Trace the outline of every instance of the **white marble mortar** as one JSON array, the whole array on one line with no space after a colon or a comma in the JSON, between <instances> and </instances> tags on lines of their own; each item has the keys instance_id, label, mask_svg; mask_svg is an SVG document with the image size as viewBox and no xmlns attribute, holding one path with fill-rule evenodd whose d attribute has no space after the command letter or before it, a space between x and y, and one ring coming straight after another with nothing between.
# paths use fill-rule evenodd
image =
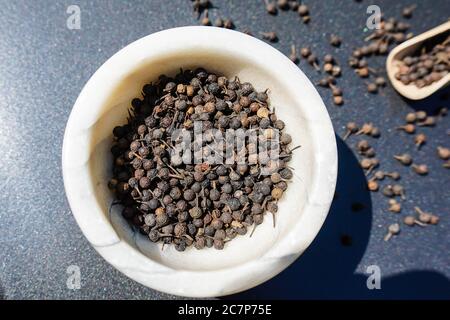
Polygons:
<instances>
[{"instance_id":1,"label":"white marble mortar","mask_svg":"<svg viewBox=\"0 0 450 320\"><path fill-rule=\"evenodd\" d=\"M317 235L328 213L335 189L337 174L337 151L334 131L325 106L317 91L302 71L280 52L256 38L234 31L210 27L183 27L163 31L142 38L122 49L101 66L83 88L71 112L64 138L62 164L66 193L73 213L84 235L105 260L132 279L148 287L172 294L191 297L209 297L226 295L249 289L275 276L300 256ZM229 77L238 76L242 81L250 82L259 90L270 88L270 100L278 115L286 124L286 131L293 136L293 146L300 145L290 164L295 170L295 177L280 202L275 229L270 213L266 215L264 223L258 227L252 237L239 235L221 251L210 249L198 250L189 248L184 252L178 252L170 245L161 250L161 245L152 243L138 232L134 232L121 216L119 207L107 213L113 197L106 185L111 175L112 157L110 153L114 126L124 124L131 99L139 95L143 84L156 80L161 73L173 75L181 68L194 68L199 66Z\"/></svg>"}]
</instances>

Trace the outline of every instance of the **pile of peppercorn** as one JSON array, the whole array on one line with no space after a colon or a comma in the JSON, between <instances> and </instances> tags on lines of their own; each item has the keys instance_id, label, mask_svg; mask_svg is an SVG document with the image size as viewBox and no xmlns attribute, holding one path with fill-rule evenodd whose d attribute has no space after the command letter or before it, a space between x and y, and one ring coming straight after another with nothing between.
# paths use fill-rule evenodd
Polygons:
<instances>
[{"instance_id":1,"label":"pile of peppercorn","mask_svg":"<svg viewBox=\"0 0 450 320\"><path fill-rule=\"evenodd\" d=\"M251 226L255 227L263 222L265 211L272 212L275 224L275 215L278 209L277 203L288 186L287 182L294 176L287 164L291 160L293 150L288 147L292 140L290 135L283 132L285 125L269 107L267 91L258 93L250 83L241 83L238 78L230 79L210 73L201 68L194 70L182 70L173 78L161 74L157 83L146 84L142 89L143 99L136 98L132 100L127 124L113 128L114 144L111 150L114 158L113 175L108 185L114 192L117 202L124 206L122 215L152 241L173 244L178 251L183 251L193 244L198 250L208 246L223 250L225 243L238 235L245 235ZM172 134L177 129L193 130L195 121L202 121L202 130L217 129L223 132L229 129L255 130L268 139L273 138L275 131L279 132L277 166L273 165L272 158L258 156L257 163L211 164L206 163L186 164L174 150ZM258 146L249 142L246 148L248 154ZM261 174L262 165L269 169L269 175ZM194 142L190 147L194 153L197 146Z\"/></svg>"},{"instance_id":2,"label":"pile of peppercorn","mask_svg":"<svg viewBox=\"0 0 450 320\"><path fill-rule=\"evenodd\" d=\"M421 51L415 54L406 56L401 60L399 70L395 75L396 79L401 81L404 85L415 84L419 89L428 85L434 82L438 81L448 74L450 70L450 36L448 36L443 42L433 45L427 47L426 45L422 47Z\"/></svg>"}]
</instances>

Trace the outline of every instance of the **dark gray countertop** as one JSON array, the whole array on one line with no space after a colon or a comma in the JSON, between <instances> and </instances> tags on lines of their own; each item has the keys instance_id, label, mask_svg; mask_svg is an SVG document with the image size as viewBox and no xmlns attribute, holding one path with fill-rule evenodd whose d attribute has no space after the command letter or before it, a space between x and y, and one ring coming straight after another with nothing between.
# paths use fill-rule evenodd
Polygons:
<instances>
[{"instance_id":1,"label":"dark gray countertop","mask_svg":"<svg viewBox=\"0 0 450 320\"><path fill-rule=\"evenodd\" d=\"M107 1L21 1L0 0L0 21L3 29L0 35L0 263L0 298L11 299L167 299L176 298L141 286L120 273L102 259L86 241L72 216L64 192L61 170L61 148L64 129L72 106L84 84L104 61L125 45L145 35L170 27L199 24L194 18L189 0ZM338 138L339 158L338 196L334 202L329 217L316 240L303 256L277 277L258 287L233 297L246 298L450 298L450 235L449 230L450 176L434 153L437 145L449 146L449 117L442 119L434 129L422 129L430 140L419 152L415 152L412 139L394 130L409 110L424 108L431 110L449 103L438 95L423 102L411 103L403 99L389 86L376 96L367 94L363 82L345 65L342 83L346 104L340 108L333 106L328 90L319 90L328 108L337 134L342 136L346 121L371 121L383 130L381 138L373 142L385 171L400 171L407 196L402 216L416 205L440 215L442 219L440 225L423 228L403 228L401 234L388 242L382 241L387 225L402 218L386 211L387 201L380 193L370 194L364 190L365 179L357 164L357 155ZM302 24L295 13L283 12L277 17L267 16L262 1L214 0L218 9L211 10L211 16L231 17L240 31L248 27L254 34L276 28L281 40L273 46L288 54L291 43L309 45L321 56L326 52L332 52L344 66L353 47L363 43L367 3L347 0L305 1L310 7L312 20L309 25ZM419 1L412 22L412 31L418 33L445 21L450 8L449 0ZM414 152L417 161L427 163L430 169L429 176L419 177L392 160L392 154L404 151ZM367 290L365 268L370 265L378 265L382 274L382 290ZM81 30L69 30L66 26L66 8L75 3L81 8ZM414 1L387 1L375 1L387 16L400 16L401 8ZM81 290L67 290L67 268L71 265L79 266L81 273ZM326 38L331 31L345 38L340 49L335 49L328 44ZM315 82L321 77L302 60L300 67ZM340 245L341 234L351 234L354 243L348 247ZM363 202L367 207L358 213L349 210L354 201ZM374 66L383 69L383 59L375 59ZM352 148L357 139L351 139L347 142Z\"/></svg>"}]
</instances>

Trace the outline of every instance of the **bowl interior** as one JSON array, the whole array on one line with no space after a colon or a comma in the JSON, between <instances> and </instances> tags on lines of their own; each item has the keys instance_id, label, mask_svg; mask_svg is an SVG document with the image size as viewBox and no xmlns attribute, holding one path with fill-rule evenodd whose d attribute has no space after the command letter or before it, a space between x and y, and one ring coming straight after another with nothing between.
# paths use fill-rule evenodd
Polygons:
<instances>
[{"instance_id":1,"label":"bowl interior","mask_svg":"<svg viewBox=\"0 0 450 320\"><path fill-rule=\"evenodd\" d=\"M297 83L298 91L291 90L292 84L289 77L280 77L279 70L274 70L270 62L257 59L252 59L235 51L225 51L217 49L192 46L181 48L169 54L165 53L156 54L139 62L133 69L125 73L121 81L114 84L111 88L108 97L101 107L98 119L91 129L89 168L91 181L89 181L95 191L95 197L106 218L110 220L118 236L134 248L152 260L173 269L180 270L203 271L233 267L255 259L265 254L299 222L309 193L315 182L314 178L320 162L316 159L319 143L311 128L320 124L314 121L311 102L307 97L298 99L310 84ZM112 160L110 149L112 142L112 130L115 126L125 124L128 110L131 100L136 97L141 97L141 91L144 84L156 81L161 74L173 76L181 69L192 69L198 67L203 67L211 72L231 78L238 76L241 82L251 82L259 92L269 88L270 105L274 107L279 118L286 122L286 132L292 135L293 141L292 146L301 145L296 151L290 165L294 170L294 178L279 204L275 227L270 213L266 214L263 224L258 226L251 238L250 231L245 236L237 236L234 240L227 243L224 250L220 251L212 249L199 250L188 248L185 252L179 253L170 245L161 250L162 245L151 243L147 237L132 229L122 217L118 206L114 206L109 214L109 208L114 199L107 187L107 181L111 178Z\"/></svg>"}]
</instances>

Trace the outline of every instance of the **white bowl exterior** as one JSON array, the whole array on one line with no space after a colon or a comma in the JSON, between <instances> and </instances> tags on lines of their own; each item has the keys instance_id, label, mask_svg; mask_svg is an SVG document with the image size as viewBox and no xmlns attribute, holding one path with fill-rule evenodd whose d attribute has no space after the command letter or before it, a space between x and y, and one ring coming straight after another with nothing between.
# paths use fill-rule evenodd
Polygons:
<instances>
[{"instance_id":1,"label":"white bowl exterior","mask_svg":"<svg viewBox=\"0 0 450 320\"><path fill-rule=\"evenodd\" d=\"M337 150L333 128L325 107L317 91L305 75L279 51L259 40L239 32L211 27L183 27L163 31L145 37L129 45L117 53L101 66L84 87L73 108L66 129L63 147L63 173L66 192L72 211L86 238L107 261L131 278L145 285L164 292L191 297L208 297L232 294L255 286L269 279L287 267L307 248L319 231L329 210L335 189L337 170ZM173 75L179 67L187 68L199 66L230 77L237 75L243 82L250 82L259 90L270 88L271 105L275 107L278 115L286 124L286 131L293 136L293 145L301 145L290 163L295 169L295 176L279 205L275 229L270 213L252 237L240 236L228 243L223 251L211 249L199 250L193 249L180 253L167 245L164 250L127 226L117 207L107 214L113 196L106 186L111 171L110 150L113 127L124 123L131 99L139 95L143 84L156 80L160 73Z\"/></svg>"}]
</instances>

